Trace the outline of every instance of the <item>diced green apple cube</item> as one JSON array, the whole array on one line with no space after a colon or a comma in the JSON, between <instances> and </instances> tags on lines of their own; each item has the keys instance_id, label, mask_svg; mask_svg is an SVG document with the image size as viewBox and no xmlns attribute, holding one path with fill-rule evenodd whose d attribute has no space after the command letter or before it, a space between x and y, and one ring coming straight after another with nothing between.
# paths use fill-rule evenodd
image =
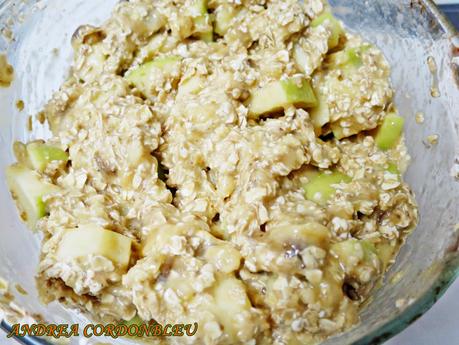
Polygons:
<instances>
[{"instance_id":1,"label":"diced green apple cube","mask_svg":"<svg viewBox=\"0 0 459 345\"><path fill-rule=\"evenodd\" d=\"M204 14L204 15L194 18L194 22L195 28L194 36L206 42L212 42L213 40L213 28L209 14Z\"/></svg>"},{"instance_id":2,"label":"diced green apple cube","mask_svg":"<svg viewBox=\"0 0 459 345\"><path fill-rule=\"evenodd\" d=\"M331 250L341 261L346 260L353 257L358 257L363 258L364 254L363 252L363 248L359 240L355 239L351 239L336 243L331 246Z\"/></svg>"},{"instance_id":3,"label":"diced green apple cube","mask_svg":"<svg viewBox=\"0 0 459 345\"><path fill-rule=\"evenodd\" d=\"M370 44L357 47L349 47L343 50L329 55L327 59L327 64L333 68L339 68L344 70L350 72L358 68L363 64L362 55L364 53L371 48Z\"/></svg>"},{"instance_id":4,"label":"diced green apple cube","mask_svg":"<svg viewBox=\"0 0 459 345\"><path fill-rule=\"evenodd\" d=\"M332 49L339 45L340 38L344 33L341 23L335 18L331 12L327 11L318 17L314 19L311 23L311 27L316 27L322 25L324 25L331 30L331 35L329 38L328 43L329 49Z\"/></svg>"},{"instance_id":5,"label":"diced green apple cube","mask_svg":"<svg viewBox=\"0 0 459 345\"><path fill-rule=\"evenodd\" d=\"M215 16L215 29L214 29L217 34L223 37L230 27L232 21L238 12L237 9L230 5L224 4L217 8Z\"/></svg>"},{"instance_id":6,"label":"diced green apple cube","mask_svg":"<svg viewBox=\"0 0 459 345\"><path fill-rule=\"evenodd\" d=\"M213 32L209 30L210 31L199 32L197 35L198 38L203 41L208 43L213 41Z\"/></svg>"},{"instance_id":7,"label":"diced green apple cube","mask_svg":"<svg viewBox=\"0 0 459 345\"><path fill-rule=\"evenodd\" d=\"M178 88L178 97L187 97L187 96L199 93L203 88L205 83L205 78L200 76L194 76L192 77L187 79L181 82L181 83Z\"/></svg>"},{"instance_id":8,"label":"diced green apple cube","mask_svg":"<svg viewBox=\"0 0 459 345\"><path fill-rule=\"evenodd\" d=\"M207 0L192 0L192 3L190 7L189 6L190 13L192 17L198 17L207 13Z\"/></svg>"},{"instance_id":9,"label":"diced green apple cube","mask_svg":"<svg viewBox=\"0 0 459 345\"><path fill-rule=\"evenodd\" d=\"M377 146L384 151L388 150L394 147L398 142L403 132L404 120L403 118L397 115L393 114L388 114L385 118L383 122L376 135L375 141Z\"/></svg>"},{"instance_id":10,"label":"diced green apple cube","mask_svg":"<svg viewBox=\"0 0 459 345\"><path fill-rule=\"evenodd\" d=\"M311 52L308 46L305 41L300 40L294 44L293 49L293 60L298 70L305 74L309 76L318 68L321 63L317 56L315 52Z\"/></svg>"},{"instance_id":11,"label":"diced green apple cube","mask_svg":"<svg viewBox=\"0 0 459 345\"><path fill-rule=\"evenodd\" d=\"M349 137L358 133L362 131L363 130L362 125L359 124L355 122L351 122L351 126L349 127L343 127L341 121L336 121L338 122L331 123L331 127L334 137L339 140L345 138Z\"/></svg>"},{"instance_id":12,"label":"diced green apple cube","mask_svg":"<svg viewBox=\"0 0 459 345\"><path fill-rule=\"evenodd\" d=\"M311 121L316 131L320 131L322 127L326 124L330 122L330 113L328 103L327 96L323 94L319 91L318 93L318 103L317 107L311 109L310 112Z\"/></svg>"},{"instance_id":13,"label":"diced green apple cube","mask_svg":"<svg viewBox=\"0 0 459 345\"><path fill-rule=\"evenodd\" d=\"M34 230L37 221L46 215L46 206L42 199L46 195L57 191L58 187L42 181L37 173L20 164L16 164L6 168L6 180L13 197L17 200L17 205L21 213L21 218L27 223L30 228Z\"/></svg>"},{"instance_id":14,"label":"diced green apple cube","mask_svg":"<svg viewBox=\"0 0 459 345\"><path fill-rule=\"evenodd\" d=\"M349 183L352 179L348 176L342 173L336 171L328 174L326 173L321 173L315 177L314 177L304 186L304 190L306 194L306 198L317 203L321 205L325 205L328 200L335 194L336 190L332 185L343 183Z\"/></svg>"},{"instance_id":15,"label":"diced green apple cube","mask_svg":"<svg viewBox=\"0 0 459 345\"><path fill-rule=\"evenodd\" d=\"M315 107L317 104L317 99L309 81L304 81L299 86L293 79L289 79L271 83L262 88L255 91L250 99L249 110L249 115L254 118L256 118L264 114L281 110L291 105L307 108Z\"/></svg>"},{"instance_id":16,"label":"diced green apple cube","mask_svg":"<svg viewBox=\"0 0 459 345\"><path fill-rule=\"evenodd\" d=\"M128 237L118 233L104 229L96 225L91 224L79 226L79 228L66 231L58 247L57 255L58 259L65 261L81 257L92 255L97 255L106 257L119 267L123 269L127 268L130 258L132 240Z\"/></svg>"},{"instance_id":17,"label":"diced green apple cube","mask_svg":"<svg viewBox=\"0 0 459 345\"><path fill-rule=\"evenodd\" d=\"M363 64L361 53L362 55L363 50L359 48L349 48L346 50L347 58L347 63L357 67L362 65L362 62Z\"/></svg>"},{"instance_id":18,"label":"diced green apple cube","mask_svg":"<svg viewBox=\"0 0 459 345\"><path fill-rule=\"evenodd\" d=\"M172 73L175 69L180 63L182 58L180 56L170 55L172 56L167 56L159 57L151 61L151 66L160 69L164 72Z\"/></svg>"},{"instance_id":19,"label":"diced green apple cube","mask_svg":"<svg viewBox=\"0 0 459 345\"><path fill-rule=\"evenodd\" d=\"M373 243L366 240L360 240L360 242L363 248L365 254L365 258L369 258L370 257L374 254L377 254L377 251L375 246Z\"/></svg>"},{"instance_id":20,"label":"diced green apple cube","mask_svg":"<svg viewBox=\"0 0 459 345\"><path fill-rule=\"evenodd\" d=\"M376 249L373 243L365 240L350 239L344 241L333 244L331 248L331 252L337 256L341 263L347 271L351 271L360 264L367 264L371 265L375 262L379 262L379 260Z\"/></svg>"},{"instance_id":21,"label":"diced green apple cube","mask_svg":"<svg viewBox=\"0 0 459 345\"><path fill-rule=\"evenodd\" d=\"M359 67L362 63L361 57L360 56L355 48L350 48L345 50L334 53L329 55L327 59L328 60L328 64L338 68L346 65L350 65L355 67Z\"/></svg>"},{"instance_id":22,"label":"diced green apple cube","mask_svg":"<svg viewBox=\"0 0 459 345\"><path fill-rule=\"evenodd\" d=\"M391 163L388 164L388 166L387 171L395 175L401 176L400 171L398 168L396 164L391 162Z\"/></svg>"},{"instance_id":23,"label":"diced green apple cube","mask_svg":"<svg viewBox=\"0 0 459 345\"><path fill-rule=\"evenodd\" d=\"M136 67L127 73L125 77L128 81L134 85L141 91L146 95L150 94L153 84L152 79L156 73L160 72L167 76L172 75L180 66L181 61L181 57L172 55L170 56L166 56L158 57L151 61L145 63Z\"/></svg>"},{"instance_id":24,"label":"diced green apple cube","mask_svg":"<svg viewBox=\"0 0 459 345\"><path fill-rule=\"evenodd\" d=\"M138 56L143 58L145 62L147 59L148 61L152 60L155 55L159 52L165 43L166 39L166 36L162 33L157 33L150 39L148 43L141 48L138 54Z\"/></svg>"},{"instance_id":25,"label":"diced green apple cube","mask_svg":"<svg viewBox=\"0 0 459 345\"><path fill-rule=\"evenodd\" d=\"M202 41L207 42L212 42L213 40L213 32L211 31L205 31L207 32L202 32L198 34L198 36Z\"/></svg>"},{"instance_id":26,"label":"diced green apple cube","mask_svg":"<svg viewBox=\"0 0 459 345\"><path fill-rule=\"evenodd\" d=\"M195 29L193 35L206 42L213 42L213 27L210 16L207 11L207 0L193 0L190 9L190 13L193 18L194 25Z\"/></svg>"},{"instance_id":27,"label":"diced green apple cube","mask_svg":"<svg viewBox=\"0 0 459 345\"><path fill-rule=\"evenodd\" d=\"M50 162L55 161L62 161L67 162L69 158L68 154L64 151L58 148L53 146L47 145L41 142L32 142L27 145L27 151L30 162L33 168L38 171L44 171L46 167Z\"/></svg>"},{"instance_id":28,"label":"diced green apple cube","mask_svg":"<svg viewBox=\"0 0 459 345\"><path fill-rule=\"evenodd\" d=\"M307 71L305 67L309 65L309 58L306 53L306 52L302 46L298 43L294 45L293 51L293 55L294 61L297 67L301 72L306 73L307 73Z\"/></svg>"}]
</instances>

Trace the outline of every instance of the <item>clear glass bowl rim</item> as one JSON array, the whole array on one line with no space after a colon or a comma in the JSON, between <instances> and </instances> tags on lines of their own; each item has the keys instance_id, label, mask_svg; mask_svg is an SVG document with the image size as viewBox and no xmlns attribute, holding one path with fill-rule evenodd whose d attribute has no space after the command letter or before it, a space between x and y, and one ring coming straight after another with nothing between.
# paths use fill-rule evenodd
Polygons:
<instances>
[{"instance_id":1,"label":"clear glass bowl rim","mask_svg":"<svg viewBox=\"0 0 459 345\"><path fill-rule=\"evenodd\" d=\"M382 324L380 327L352 343L354 345L370 345L381 344L402 331L428 311L441 297L456 280L459 276L459 232L458 232L456 249L454 247L448 255L444 258L442 270L437 279L431 287L412 304L395 317ZM440 10L433 0L422 0L423 4L434 19L438 22L449 37L459 39L459 32ZM16 340L25 345L53 345L52 343L40 338L27 336ZM0 320L0 329L9 333L12 327L4 320ZM459 138L459 129L455 127L456 135ZM4 4L8 0L0 0L0 5ZM459 64L455 69L459 75ZM339 335L332 338L339 341Z\"/></svg>"}]
</instances>

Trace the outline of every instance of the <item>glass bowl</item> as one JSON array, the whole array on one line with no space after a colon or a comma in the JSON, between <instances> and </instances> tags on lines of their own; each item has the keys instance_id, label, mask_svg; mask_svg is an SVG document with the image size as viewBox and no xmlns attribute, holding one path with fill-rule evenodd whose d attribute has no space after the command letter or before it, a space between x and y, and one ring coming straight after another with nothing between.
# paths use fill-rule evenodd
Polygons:
<instances>
[{"instance_id":1,"label":"glass bowl","mask_svg":"<svg viewBox=\"0 0 459 345\"><path fill-rule=\"evenodd\" d=\"M413 160L405 178L415 191L421 214L420 224L404 246L395 264L387 274L384 282L373 294L361 314L362 322L349 332L330 339L325 344L377 344L396 334L421 315L436 301L457 276L459 271L459 211L459 36L431 1L425 0L330 0L335 12L350 30L361 33L365 38L380 47L392 66L392 82L397 92L396 104L406 120L406 141ZM88 323L84 317L55 303L47 306L39 304L35 286L34 276L38 260L40 236L30 232L20 221L6 186L4 172L5 167L13 162L12 143L16 140L24 141L49 136L48 128L32 118L32 131L26 130L30 115L35 115L64 80L71 63L72 54L70 42L71 35L79 25L88 23L96 25L108 16L117 0L41 0L0 0L0 20L3 36L0 40L0 51L7 52L9 62L15 67L15 79L11 87L0 90L0 275L14 287L17 283L27 291L26 295L14 291L16 304L33 316L40 316L49 323ZM434 134L440 135L438 145L431 145L426 138ZM421 111L425 118L425 124L418 124L414 116ZM20 112L15 105L18 100L23 100L26 107ZM21 339L29 344L36 343L36 339ZM8 329L8 322L2 321L2 326ZM115 343L130 343L127 339Z\"/></svg>"}]
</instances>

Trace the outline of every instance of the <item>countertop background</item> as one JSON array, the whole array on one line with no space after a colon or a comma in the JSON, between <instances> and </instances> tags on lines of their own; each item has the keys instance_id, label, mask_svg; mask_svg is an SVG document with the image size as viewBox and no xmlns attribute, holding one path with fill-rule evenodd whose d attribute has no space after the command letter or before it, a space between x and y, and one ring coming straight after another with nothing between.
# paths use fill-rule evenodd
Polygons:
<instances>
[{"instance_id":1,"label":"countertop background","mask_svg":"<svg viewBox=\"0 0 459 345\"><path fill-rule=\"evenodd\" d=\"M459 0L440 0L436 1L447 15L453 24L459 29Z\"/></svg>"},{"instance_id":2,"label":"countertop background","mask_svg":"<svg viewBox=\"0 0 459 345\"><path fill-rule=\"evenodd\" d=\"M386 345L455 345L459 344L459 280L457 280L447 291L443 297L425 314L401 333L384 344Z\"/></svg>"},{"instance_id":3,"label":"countertop background","mask_svg":"<svg viewBox=\"0 0 459 345\"><path fill-rule=\"evenodd\" d=\"M425 314L401 333L384 344L387 345L459 345L459 279L450 287L442 298ZM453 23L459 30L459 0L438 0L437 2L442 8ZM5 338L5 334L0 331L0 345L10 345L13 341Z\"/></svg>"}]
</instances>

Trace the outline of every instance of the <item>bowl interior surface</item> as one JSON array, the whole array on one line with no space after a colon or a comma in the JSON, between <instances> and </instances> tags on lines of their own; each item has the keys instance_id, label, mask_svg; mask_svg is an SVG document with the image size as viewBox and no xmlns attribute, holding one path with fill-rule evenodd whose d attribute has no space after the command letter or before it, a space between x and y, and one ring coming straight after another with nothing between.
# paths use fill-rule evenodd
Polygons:
<instances>
[{"instance_id":1,"label":"bowl interior surface","mask_svg":"<svg viewBox=\"0 0 459 345\"><path fill-rule=\"evenodd\" d=\"M368 344L380 342L399 331L431 305L457 274L459 231L454 229L458 222L459 183L452 175L459 170L459 100L458 75L452 63L455 54L459 55L459 39L437 13L430 1L388 0L363 1L359 0L330 0L335 13L349 29L362 35L369 41L381 48L392 67L392 80L396 93L396 105L406 120L405 135L412 161L406 177L416 196L419 205L421 217L419 226L409 238L382 285L375 293L362 313L362 323L349 332L331 339L326 343L333 344L362 343ZM14 33L12 42L0 38L0 51L6 51L15 71L15 80L10 88L0 90L0 275L12 284L19 284L29 293L25 296L17 293L15 302L31 313L42 315L47 322L62 323L86 322L85 318L56 304L44 306L38 302L34 278L38 261L40 236L32 234L20 221L5 182L4 169L14 161L12 143L17 140L25 141L49 136L48 128L33 117L33 131L26 130L29 115L35 116L66 77L72 60L70 37L80 24L98 24L108 17L117 0L46 0L38 1L0 0L0 23L9 25ZM426 139L431 134L439 134L439 145L430 145ZM425 124L416 124L414 115L421 111L425 117ZM432 72L427 62L429 56L437 64L437 71ZM17 100L24 100L25 110L19 111L15 105ZM432 87L438 89L440 97L432 97Z\"/></svg>"}]
</instances>

